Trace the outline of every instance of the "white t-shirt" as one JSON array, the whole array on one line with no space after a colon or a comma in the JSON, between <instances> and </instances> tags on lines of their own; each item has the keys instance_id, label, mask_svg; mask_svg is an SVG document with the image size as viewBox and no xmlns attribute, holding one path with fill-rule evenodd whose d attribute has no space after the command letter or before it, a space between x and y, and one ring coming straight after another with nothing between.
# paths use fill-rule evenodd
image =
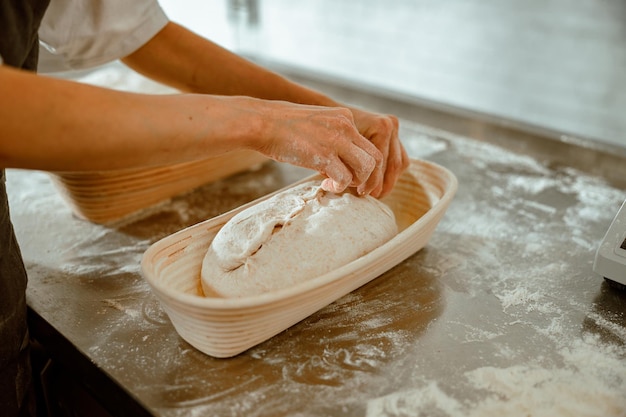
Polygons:
<instances>
[{"instance_id":1,"label":"white t-shirt","mask_svg":"<svg viewBox=\"0 0 626 417\"><path fill-rule=\"evenodd\" d=\"M167 24L168 19L157 0L51 0L39 30L40 48L38 72L55 72L89 68L107 63L128 55L143 45L158 33Z\"/></svg>"}]
</instances>

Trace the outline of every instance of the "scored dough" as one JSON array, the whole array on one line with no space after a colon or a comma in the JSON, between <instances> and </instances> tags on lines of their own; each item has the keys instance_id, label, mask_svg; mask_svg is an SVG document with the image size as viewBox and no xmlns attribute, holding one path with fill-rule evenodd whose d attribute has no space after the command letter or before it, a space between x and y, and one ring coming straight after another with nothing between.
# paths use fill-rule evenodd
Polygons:
<instances>
[{"instance_id":1,"label":"scored dough","mask_svg":"<svg viewBox=\"0 0 626 417\"><path fill-rule=\"evenodd\" d=\"M203 260L201 276L203 290L206 296L239 297L254 295L289 287L331 271L352 261L380 246L398 233L393 210L372 196L358 197L348 192L337 194L326 192L320 187L321 181L309 181L277 194L237 214L226 223L216 235Z\"/></svg>"}]
</instances>

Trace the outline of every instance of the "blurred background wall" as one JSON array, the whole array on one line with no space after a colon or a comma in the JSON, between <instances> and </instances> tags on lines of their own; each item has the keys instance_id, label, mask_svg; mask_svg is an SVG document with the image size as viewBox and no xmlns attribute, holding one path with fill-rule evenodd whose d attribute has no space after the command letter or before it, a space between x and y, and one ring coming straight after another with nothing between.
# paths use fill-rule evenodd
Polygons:
<instances>
[{"instance_id":1,"label":"blurred background wall","mask_svg":"<svg viewBox=\"0 0 626 417\"><path fill-rule=\"evenodd\" d=\"M626 146L626 0L385 0L161 0L162 5L171 18L230 49L252 58L284 65L357 86L361 85L384 94L416 98L479 112L556 131L564 136L586 137L602 142Z\"/></svg>"}]
</instances>

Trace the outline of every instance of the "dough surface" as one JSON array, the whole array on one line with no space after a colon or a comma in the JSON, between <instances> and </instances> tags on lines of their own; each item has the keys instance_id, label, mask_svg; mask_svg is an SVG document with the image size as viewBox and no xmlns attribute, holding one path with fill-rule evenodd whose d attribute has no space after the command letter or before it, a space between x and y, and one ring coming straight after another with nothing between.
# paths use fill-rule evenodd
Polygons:
<instances>
[{"instance_id":1,"label":"dough surface","mask_svg":"<svg viewBox=\"0 0 626 417\"><path fill-rule=\"evenodd\" d=\"M370 196L358 197L348 192L341 194L328 193L320 188L321 181L309 181L278 194L237 214L221 228L208 249L202 264L201 279L204 292L206 296L237 297L250 296L288 287L331 271L352 261L380 246L397 234L398 230L392 210L382 202Z\"/></svg>"}]
</instances>

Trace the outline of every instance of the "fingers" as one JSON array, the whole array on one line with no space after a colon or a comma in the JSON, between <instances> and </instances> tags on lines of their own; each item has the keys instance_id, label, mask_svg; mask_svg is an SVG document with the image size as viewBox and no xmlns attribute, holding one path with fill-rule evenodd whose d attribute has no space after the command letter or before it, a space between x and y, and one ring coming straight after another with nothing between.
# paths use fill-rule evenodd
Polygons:
<instances>
[{"instance_id":1,"label":"fingers","mask_svg":"<svg viewBox=\"0 0 626 417\"><path fill-rule=\"evenodd\" d=\"M365 133L374 146L382 153L382 162L378 164L367 182L363 184L361 192L365 194L370 194L375 197L379 197L383 189L383 186L386 175L391 145L395 142L399 142L397 135L398 126L397 119L391 117L379 116L369 119Z\"/></svg>"},{"instance_id":2,"label":"fingers","mask_svg":"<svg viewBox=\"0 0 626 417\"><path fill-rule=\"evenodd\" d=\"M386 168L382 185L380 191L376 190L376 197L381 198L389 194L392 190L400 175L408 168L410 161L407 153L399 139L391 142Z\"/></svg>"},{"instance_id":3,"label":"fingers","mask_svg":"<svg viewBox=\"0 0 626 417\"><path fill-rule=\"evenodd\" d=\"M371 142L359 135L356 138L356 142L351 145L345 154L340 155L342 160L352 171L354 175L350 186L361 188L371 177L376 168L382 164L383 156L380 152Z\"/></svg>"},{"instance_id":4,"label":"fingers","mask_svg":"<svg viewBox=\"0 0 626 417\"><path fill-rule=\"evenodd\" d=\"M338 193L342 192L350 186L355 187L361 187L370 178L372 173L380 163L382 157L379 151L368 141L362 138L357 139L358 144L352 143L342 146L336 146L337 156L331 159L325 166L318 170L330 178L323 182L322 188L327 191Z\"/></svg>"},{"instance_id":5,"label":"fingers","mask_svg":"<svg viewBox=\"0 0 626 417\"><path fill-rule=\"evenodd\" d=\"M398 120L393 116L386 116L362 112L357 112L361 126L357 126L355 120L350 116L355 113L342 114L344 123L333 126L334 136L330 137L335 153L332 157L325 159L326 163L314 168L329 178L322 183L322 188L331 192L340 193L350 186L356 188L358 195L371 195L380 199L390 193L399 177L409 164L409 158L398 136L399 126ZM317 155L326 155L323 151Z\"/></svg>"},{"instance_id":6,"label":"fingers","mask_svg":"<svg viewBox=\"0 0 626 417\"><path fill-rule=\"evenodd\" d=\"M356 127L351 112L347 109L339 108L329 109L325 108L322 117L318 122L316 128L324 127L308 137L307 143L311 150L310 166L329 178L322 183L322 188L328 191L338 193L342 192L349 187L359 187L366 183L375 169L382 163L382 155L375 145L361 135Z\"/></svg>"},{"instance_id":7,"label":"fingers","mask_svg":"<svg viewBox=\"0 0 626 417\"><path fill-rule=\"evenodd\" d=\"M353 175L346 165L341 162L339 158L337 158L319 171L324 175L329 177L323 181L321 185L322 189L329 192L337 193L341 193L352 183Z\"/></svg>"},{"instance_id":8,"label":"fingers","mask_svg":"<svg viewBox=\"0 0 626 417\"><path fill-rule=\"evenodd\" d=\"M385 165L383 168L382 181L379 187L373 190L372 194L379 198L381 198L390 193L402 172L409 166L409 158L398 136L399 126L398 120L393 116L387 116L393 126L387 144L382 146L386 146Z\"/></svg>"},{"instance_id":9,"label":"fingers","mask_svg":"<svg viewBox=\"0 0 626 417\"><path fill-rule=\"evenodd\" d=\"M329 178L327 178L323 180L321 184L321 188L325 191L335 193L340 193L342 192L347 188Z\"/></svg>"},{"instance_id":10,"label":"fingers","mask_svg":"<svg viewBox=\"0 0 626 417\"><path fill-rule=\"evenodd\" d=\"M263 103L271 108L266 122L270 129L262 136L261 145L254 149L274 159L316 170L328 178L321 185L327 191L339 193L350 187L355 187L359 194L370 194L377 197L386 195L393 187L399 175L408 164L408 159L398 137L398 120L391 116L383 116L352 109L305 106L282 102Z\"/></svg>"},{"instance_id":11,"label":"fingers","mask_svg":"<svg viewBox=\"0 0 626 417\"><path fill-rule=\"evenodd\" d=\"M360 193L369 194L377 198L381 198L388 194L393 188L399 177L409 164L409 158L399 138L399 123L396 117L388 115L380 115L366 112L356 109L352 109L355 116L355 122L364 136L372 142L382 154L382 162L378 164L365 184L361 185Z\"/></svg>"}]
</instances>

